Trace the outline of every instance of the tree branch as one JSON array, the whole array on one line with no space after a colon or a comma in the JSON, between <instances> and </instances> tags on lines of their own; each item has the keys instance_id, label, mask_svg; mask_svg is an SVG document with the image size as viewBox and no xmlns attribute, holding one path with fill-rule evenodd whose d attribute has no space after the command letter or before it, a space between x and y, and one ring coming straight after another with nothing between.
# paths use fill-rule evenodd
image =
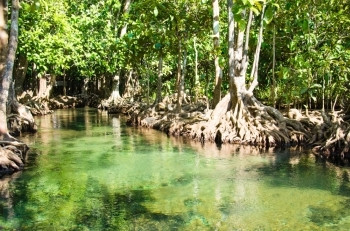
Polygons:
<instances>
[{"instance_id":1,"label":"tree branch","mask_svg":"<svg viewBox=\"0 0 350 231\"><path fill-rule=\"evenodd\" d=\"M266 4L264 4L261 13L261 18L259 32L258 42L255 53L254 60L252 67L251 76L253 76L253 80L249 88L248 92L253 93L254 90L258 84L258 69L260 53L263 36L264 13L265 13Z\"/></svg>"},{"instance_id":2,"label":"tree branch","mask_svg":"<svg viewBox=\"0 0 350 231\"><path fill-rule=\"evenodd\" d=\"M242 70L242 74L246 75L245 74L248 66L248 59L249 43L250 31L253 17L253 13L252 10L250 10L249 15L248 22L246 30L245 40L245 44L243 54L242 66L243 66Z\"/></svg>"}]
</instances>

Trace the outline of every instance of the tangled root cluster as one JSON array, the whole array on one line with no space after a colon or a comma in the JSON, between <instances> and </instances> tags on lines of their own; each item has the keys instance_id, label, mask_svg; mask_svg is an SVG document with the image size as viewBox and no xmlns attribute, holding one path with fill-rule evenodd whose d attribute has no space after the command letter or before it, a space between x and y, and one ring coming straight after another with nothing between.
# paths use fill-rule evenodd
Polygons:
<instances>
[{"instance_id":1,"label":"tangled root cluster","mask_svg":"<svg viewBox=\"0 0 350 231\"><path fill-rule=\"evenodd\" d=\"M316 152L328 157L338 155L341 157L350 159L349 149L350 137L350 116L343 113L332 113L328 115L323 112L313 112L304 116L297 109L292 109L285 115L276 109L262 104L252 96L247 95L239 100L232 106L230 95L226 95L220 102L214 110L208 110L205 102L200 102L196 104L183 104L181 112L175 109L175 104L170 100L165 100L151 107L144 104L139 104L131 102L118 105L114 108L114 112L122 112L129 115L128 123L131 125L152 128L162 131L170 135L187 137L202 142L215 142L219 144L228 143L252 145L261 147L288 146L298 145L299 146L305 145L313 147Z\"/></svg>"},{"instance_id":2,"label":"tangled root cluster","mask_svg":"<svg viewBox=\"0 0 350 231\"><path fill-rule=\"evenodd\" d=\"M20 143L16 141L0 141L0 175L2 175L12 173L19 170L23 168L23 164L25 156L28 150L28 146L23 143Z\"/></svg>"}]
</instances>

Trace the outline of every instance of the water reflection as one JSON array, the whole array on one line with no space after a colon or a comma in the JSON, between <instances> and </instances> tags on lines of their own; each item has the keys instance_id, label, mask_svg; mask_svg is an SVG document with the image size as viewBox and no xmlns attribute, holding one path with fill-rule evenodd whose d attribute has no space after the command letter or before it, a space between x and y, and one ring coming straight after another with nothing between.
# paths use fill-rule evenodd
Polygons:
<instances>
[{"instance_id":1,"label":"water reflection","mask_svg":"<svg viewBox=\"0 0 350 231\"><path fill-rule=\"evenodd\" d=\"M30 155L25 171L14 180L3 184L8 186L3 198L3 215L0 221L0 226L6 229L35 230L174 230L302 230L307 229L350 228L349 200L350 190L348 168L339 168L316 159L311 154L298 150L264 150L254 147L246 147L223 145L219 150L215 144L202 144L179 138L170 137L153 130L126 127L122 117L110 117L105 113L87 108L81 110L61 110L50 116L41 117L38 121L40 129L39 133L25 138L35 152Z\"/></svg>"},{"instance_id":2,"label":"water reflection","mask_svg":"<svg viewBox=\"0 0 350 231\"><path fill-rule=\"evenodd\" d=\"M13 205L12 192L10 188L11 184L10 183L20 177L21 173L22 172L16 172L10 176L4 176L4 177L0 179L0 203L1 213L4 218L8 220L12 219L15 215Z\"/></svg>"}]
</instances>

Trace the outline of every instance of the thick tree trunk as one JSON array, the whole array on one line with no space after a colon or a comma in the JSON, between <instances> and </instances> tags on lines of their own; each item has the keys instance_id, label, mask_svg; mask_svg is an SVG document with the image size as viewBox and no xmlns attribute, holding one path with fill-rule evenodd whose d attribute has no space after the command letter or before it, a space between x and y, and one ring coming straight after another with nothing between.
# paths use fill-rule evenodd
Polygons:
<instances>
[{"instance_id":1,"label":"thick tree trunk","mask_svg":"<svg viewBox=\"0 0 350 231\"><path fill-rule=\"evenodd\" d=\"M2 78L3 74L6 64L6 59L8 54L7 50L8 46L8 41L7 22L7 9L8 9L6 0L0 0L0 83L2 82Z\"/></svg>"},{"instance_id":2,"label":"thick tree trunk","mask_svg":"<svg viewBox=\"0 0 350 231\"><path fill-rule=\"evenodd\" d=\"M215 107L221 99L221 92L222 74L222 70L219 63L220 45L220 32L219 19L220 11L219 4L219 0L214 0L212 1L213 7L213 40L214 48L215 56L214 54L215 74L215 84L213 102L213 107Z\"/></svg>"},{"instance_id":3,"label":"thick tree trunk","mask_svg":"<svg viewBox=\"0 0 350 231\"><path fill-rule=\"evenodd\" d=\"M228 54L229 58L228 63L228 69L230 88L231 97L233 100L235 96L233 94L235 86L234 80L235 74L234 64L235 60L234 53L234 45L235 29L235 25L234 16L232 11L233 5L233 0L227 0L228 20ZM237 99L234 100L237 101Z\"/></svg>"},{"instance_id":4,"label":"thick tree trunk","mask_svg":"<svg viewBox=\"0 0 350 231\"><path fill-rule=\"evenodd\" d=\"M28 109L23 106L18 104L15 98L14 89L12 91L12 97L9 97L10 85L13 88L13 82L12 81L13 69L18 40L18 28L19 6L19 0L12 0L11 27L10 34L10 38L8 46L8 53L6 62L6 66L2 76L0 90L0 135L2 139L0 142L0 172L11 173L15 171L20 170L23 165L23 160L28 148L25 144L17 142L15 138L10 135L7 125L7 112L10 111L10 107L8 105L9 100L12 107L17 105L18 112L20 116L25 114L31 116L31 114ZM31 120L33 126L35 125L33 120ZM3 47L3 41L0 41ZM4 15L1 15L2 20ZM3 9L0 10L3 12ZM1 1L2 3L5 1Z\"/></svg>"},{"instance_id":5,"label":"thick tree trunk","mask_svg":"<svg viewBox=\"0 0 350 231\"><path fill-rule=\"evenodd\" d=\"M52 83L55 78L54 76L46 75L44 75L38 79L38 92L37 97L39 100L46 99L48 100L50 97L51 92L53 85Z\"/></svg>"},{"instance_id":6,"label":"thick tree trunk","mask_svg":"<svg viewBox=\"0 0 350 231\"><path fill-rule=\"evenodd\" d=\"M232 13L233 7L233 0L227 0L228 14L228 42L229 64L230 94L226 95L217 105L211 114L208 120L200 123L193 126L194 131L191 136L202 141L210 140L220 144L225 142L266 146L283 145L288 145L292 143L299 143L303 142L306 136L304 127L300 122L287 119L279 112L276 109L262 105L253 95L253 91L257 83L257 76L260 48L262 40L262 21L265 8L265 4L261 13L261 20L257 45L255 53L252 74L255 78L249 92L246 87L246 75L248 63L248 55L250 28L252 24L253 14L251 10L248 17L245 10L241 12L242 19L247 19L246 29L242 29L235 21Z\"/></svg>"},{"instance_id":7,"label":"thick tree trunk","mask_svg":"<svg viewBox=\"0 0 350 231\"><path fill-rule=\"evenodd\" d=\"M115 102L117 100L121 97L120 94L120 89L119 91L120 85L120 76L121 72L119 69L115 75L114 75L112 83L112 89L113 89L111 94L110 99L111 102Z\"/></svg>"},{"instance_id":8,"label":"thick tree trunk","mask_svg":"<svg viewBox=\"0 0 350 231\"><path fill-rule=\"evenodd\" d=\"M0 91L0 134L6 139L12 137L8 134L7 121L7 105L10 85L12 81L13 69L15 57L18 41L18 27L19 5L19 0L12 0L11 26L8 53L6 64L6 68L3 75L2 80Z\"/></svg>"}]
</instances>

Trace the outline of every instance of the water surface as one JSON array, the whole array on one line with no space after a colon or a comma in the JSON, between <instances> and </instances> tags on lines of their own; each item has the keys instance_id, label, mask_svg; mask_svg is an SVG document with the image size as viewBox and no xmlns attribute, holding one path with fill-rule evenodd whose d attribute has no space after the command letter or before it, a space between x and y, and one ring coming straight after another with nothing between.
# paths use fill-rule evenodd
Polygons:
<instances>
[{"instance_id":1,"label":"water surface","mask_svg":"<svg viewBox=\"0 0 350 231\"><path fill-rule=\"evenodd\" d=\"M2 214L0 221L0 227L4 229L31 230L350 230L350 188L348 168L339 168L315 159L313 155L300 151L263 151L252 148L239 148L231 146L224 146L219 149L214 145L206 145L174 138L152 130L127 127L123 118L111 116L93 109L86 108L77 110L60 110L51 115L36 118L40 131L34 135L28 135L23 138L31 147L25 170L12 176L2 179L0 183L0 210Z\"/></svg>"}]
</instances>

